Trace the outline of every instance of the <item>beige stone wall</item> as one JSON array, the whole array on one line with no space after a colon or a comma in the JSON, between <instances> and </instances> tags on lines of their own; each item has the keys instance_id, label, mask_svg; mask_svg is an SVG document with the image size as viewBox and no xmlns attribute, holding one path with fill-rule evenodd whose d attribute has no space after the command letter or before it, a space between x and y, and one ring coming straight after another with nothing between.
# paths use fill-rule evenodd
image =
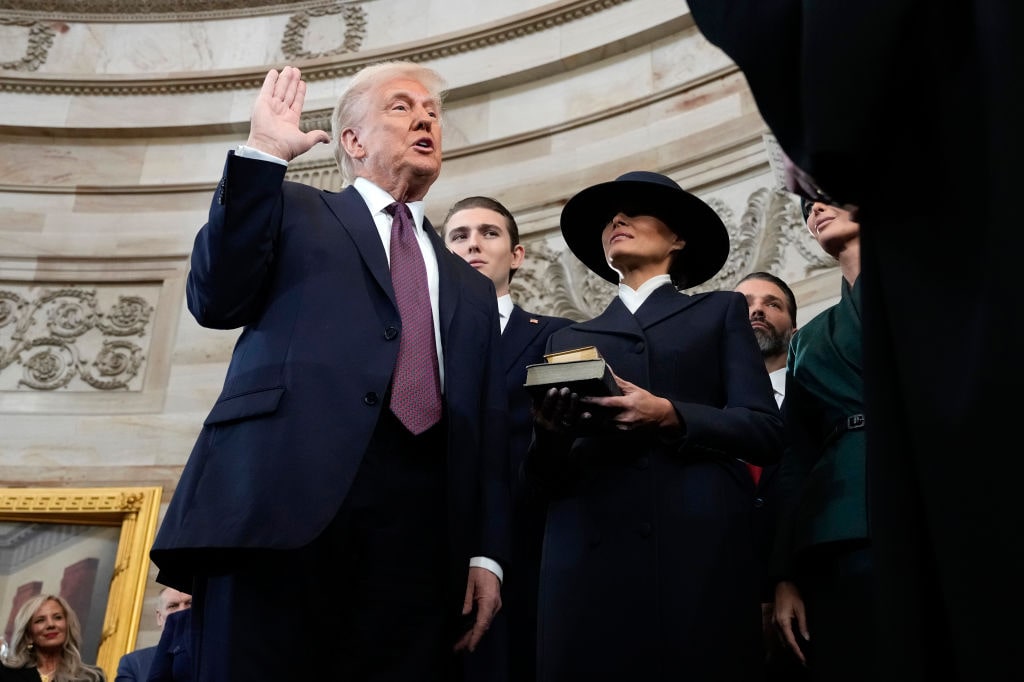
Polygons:
<instances>
[{"instance_id":1,"label":"beige stone wall","mask_svg":"<svg viewBox=\"0 0 1024 682\"><path fill-rule=\"evenodd\" d=\"M364 64L384 58L412 58L437 67L450 82L443 172L427 200L428 217L438 224L452 201L470 194L492 194L518 214L528 252L527 265L513 283L514 295L527 308L584 319L601 310L614 292L566 253L557 228L560 208L576 191L633 169L660 170L712 203L731 229L732 256L721 274L702 288L726 288L751 269L768 269L788 279L799 294L802 322L836 298L839 275L806 233L794 200L775 188L762 137L765 129L741 75L697 30L680 0L577 0L480 3L473 0L369 0L359 2L210 3L216 11L151 17L100 12L112 3L78 3L82 11L63 18L20 11L0 16L0 383L0 482L5 486L160 485L168 500L202 421L219 391L236 333L201 329L185 311L183 291L192 239L201 225L227 149L245 140L250 105L267 69L289 63L302 67L309 81L305 121L321 128L348 76ZM290 177L327 188L341 187L328 147L320 147L291 164ZM154 644L157 636L152 615L157 589L148 588L138 645Z\"/></svg>"}]
</instances>

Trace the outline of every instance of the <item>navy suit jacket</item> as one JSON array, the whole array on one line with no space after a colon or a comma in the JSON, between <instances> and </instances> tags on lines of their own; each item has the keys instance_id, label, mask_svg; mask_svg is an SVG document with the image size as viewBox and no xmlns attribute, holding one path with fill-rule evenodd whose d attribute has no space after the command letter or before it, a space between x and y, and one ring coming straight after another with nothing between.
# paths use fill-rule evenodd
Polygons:
<instances>
[{"instance_id":1,"label":"navy suit jacket","mask_svg":"<svg viewBox=\"0 0 1024 682\"><path fill-rule=\"evenodd\" d=\"M188 592L193 576L232 568L240 548L300 548L315 539L337 513L349 490L386 402L399 347L401 324L385 252L369 209L354 187L335 194L284 180L284 165L239 157L230 153L207 222L196 237L187 284L188 308L202 326L225 329L244 327L234 349L222 392L206 419L173 496L151 552L163 583ZM494 285L446 248L432 227L424 225L436 252L440 280L439 309L444 365L444 405L448 428L449 505L453 560L467 567L470 556L486 556L502 562L507 554L506 400L498 353L499 325Z\"/></svg>"},{"instance_id":2,"label":"navy suit jacket","mask_svg":"<svg viewBox=\"0 0 1024 682\"><path fill-rule=\"evenodd\" d=\"M155 646L140 649L123 655L120 659L116 673L115 682L143 682L147 680L156 650Z\"/></svg>"},{"instance_id":3,"label":"navy suit jacket","mask_svg":"<svg viewBox=\"0 0 1024 682\"><path fill-rule=\"evenodd\" d=\"M543 362L547 338L554 331L573 323L572 319L539 315L527 312L517 305L513 308L500 341L500 350L504 367L509 414L510 470L511 481L517 480L523 459L532 439L533 422L530 396L524 388L526 365Z\"/></svg>"},{"instance_id":4,"label":"navy suit jacket","mask_svg":"<svg viewBox=\"0 0 1024 682\"><path fill-rule=\"evenodd\" d=\"M139 678L150 682L187 682L192 679L191 626L191 608L168 614L158 645L153 650L152 661L148 678Z\"/></svg>"}]
</instances>

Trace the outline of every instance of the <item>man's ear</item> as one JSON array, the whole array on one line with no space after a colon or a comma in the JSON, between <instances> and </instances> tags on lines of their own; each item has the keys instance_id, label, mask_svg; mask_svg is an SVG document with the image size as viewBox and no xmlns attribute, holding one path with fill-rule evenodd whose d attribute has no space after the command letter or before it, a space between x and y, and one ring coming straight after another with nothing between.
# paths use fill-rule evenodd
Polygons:
<instances>
[{"instance_id":1,"label":"man's ear","mask_svg":"<svg viewBox=\"0 0 1024 682\"><path fill-rule=\"evenodd\" d=\"M363 159L366 155L366 151L359 139L358 131L353 128L344 128L341 133L339 143L349 156L355 159Z\"/></svg>"},{"instance_id":2,"label":"man's ear","mask_svg":"<svg viewBox=\"0 0 1024 682\"><path fill-rule=\"evenodd\" d=\"M515 270L522 266L525 258L525 247L521 244L517 244L512 249L512 257L510 269Z\"/></svg>"}]
</instances>

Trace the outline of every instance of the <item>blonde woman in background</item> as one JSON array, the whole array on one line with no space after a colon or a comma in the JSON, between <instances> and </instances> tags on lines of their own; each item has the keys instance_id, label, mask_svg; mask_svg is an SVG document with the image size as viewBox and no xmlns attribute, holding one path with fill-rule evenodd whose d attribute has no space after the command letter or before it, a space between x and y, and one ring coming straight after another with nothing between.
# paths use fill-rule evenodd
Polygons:
<instances>
[{"instance_id":1,"label":"blonde woman in background","mask_svg":"<svg viewBox=\"0 0 1024 682\"><path fill-rule=\"evenodd\" d=\"M27 601L20 609L15 619L13 636L0 668L0 682L106 682L104 672L98 667L84 663L80 653L81 630L78 618L66 600L56 595L39 595Z\"/></svg>"}]
</instances>

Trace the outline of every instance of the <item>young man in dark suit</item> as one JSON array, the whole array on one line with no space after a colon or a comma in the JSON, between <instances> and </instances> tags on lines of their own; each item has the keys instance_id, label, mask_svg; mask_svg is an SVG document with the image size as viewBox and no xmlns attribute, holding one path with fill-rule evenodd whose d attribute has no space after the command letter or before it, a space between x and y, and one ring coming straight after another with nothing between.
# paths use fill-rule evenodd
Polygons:
<instances>
[{"instance_id":1,"label":"young man in dark suit","mask_svg":"<svg viewBox=\"0 0 1024 682\"><path fill-rule=\"evenodd\" d=\"M443 81L432 69L411 62L387 62L366 67L351 78L332 114L333 142L347 188L335 194L284 180L288 162L331 136L321 130L303 131L299 124L307 86L294 66L268 72L253 110L248 142L229 155L205 225L197 235L187 289L189 309L202 325L215 328L242 328L220 397L208 417L173 496L151 553L163 582L193 589L196 682L290 679L315 672L296 669L296 653L315 643L330 647L332 666L316 675L374 681L449 680L461 666L453 650L474 649L500 606L501 563L507 555L506 401L500 362L495 287L449 250L423 216L423 198L440 173ZM267 624L274 629L274 646L267 646Z\"/></svg>"},{"instance_id":2,"label":"young man in dark suit","mask_svg":"<svg viewBox=\"0 0 1024 682\"><path fill-rule=\"evenodd\" d=\"M511 570L503 589L503 610L487 643L488 663L474 665L488 682L507 680L526 682L535 678L537 582L544 517L544 503L532 497L519 481L522 463L533 436L531 400L524 387L527 365L542 362L548 336L556 330L572 323L572 319L531 314L512 302L510 282L526 256L515 218L504 205L490 197L472 196L458 201L450 208L441 231L450 249L491 280L496 290L501 321L501 347L509 406L509 475L512 482L512 537ZM501 638L507 637L508 653L501 652ZM507 627L507 634L499 629Z\"/></svg>"}]
</instances>

